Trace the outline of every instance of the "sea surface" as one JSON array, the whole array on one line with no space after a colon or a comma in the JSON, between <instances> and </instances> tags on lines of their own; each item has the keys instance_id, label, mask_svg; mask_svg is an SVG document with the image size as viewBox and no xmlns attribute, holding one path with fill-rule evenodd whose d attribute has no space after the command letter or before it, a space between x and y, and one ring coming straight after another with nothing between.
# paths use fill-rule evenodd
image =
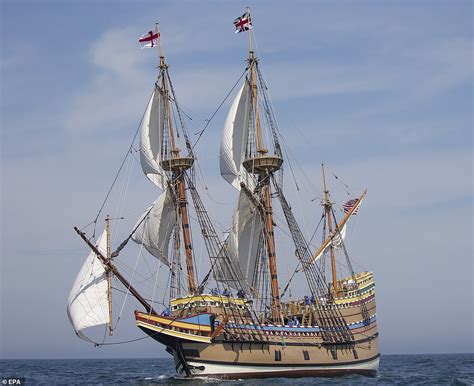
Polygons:
<instances>
[{"instance_id":1,"label":"sea surface","mask_svg":"<svg viewBox=\"0 0 474 386\"><path fill-rule=\"evenodd\" d=\"M263 379L232 381L223 381L208 379L197 379L189 380L178 377L174 373L174 363L170 358L140 359L73 359L51 360L0 360L0 376L2 384L18 384L16 379L23 378L21 382L28 385L45 384L94 384L99 385L122 384L145 385L204 385L208 384L239 385L314 385L318 384L361 385L474 385L474 354L439 354L437 355L382 355L378 376L370 377L354 375L332 378L300 378L296 379L284 378Z\"/></svg>"}]
</instances>

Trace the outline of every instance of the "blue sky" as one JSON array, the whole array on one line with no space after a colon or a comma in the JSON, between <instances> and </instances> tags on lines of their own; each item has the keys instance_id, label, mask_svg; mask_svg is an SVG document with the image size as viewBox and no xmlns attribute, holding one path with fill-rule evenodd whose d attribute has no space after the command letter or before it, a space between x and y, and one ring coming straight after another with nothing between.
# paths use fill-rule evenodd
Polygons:
<instances>
[{"instance_id":1,"label":"blue sky","mask_svg":"<svg viewBox=\"0 0 474 386\"><path fill-rule=\"evenodd\" d=\"M166 356L158 344L145 340L130 345L93 348L76 338L66 318L66 297L87 250L71 229L75 225L85 226L95 215L136 130L156 75L157 52L139 49L137 38L159 20L171 74L178 97L193 120L187 122L192 135L200 130L243 71L247 47L246 35L233 33L232 21L251 5L257 49L285 144L297 160L290 158L301 191L296 191L288 168L286 173L288 194L309 235L321 208L310 199L319 194L320 166L322 161L357 192L366 186L370 192L347 242L358 266L376 272L378 317L382 353L472 352L473 165L472 148L473 104L472 1L252 1L248 2L190 1L1 1L1 85L2 168L1 213L1 319L0 352L3 358ZM208 188L202 196L218 224L228 224L236 194L218 175L218 145L229 100L210 125L196 151ZM129 163L130 185L121 182L109 211L116 211L118 197L127 190L123 214L126 218L117 235L117 243L158 193L143 177L136 162ZM131 318L123 317L123 337L141 337Z\"/></svg>"}]
</instances>

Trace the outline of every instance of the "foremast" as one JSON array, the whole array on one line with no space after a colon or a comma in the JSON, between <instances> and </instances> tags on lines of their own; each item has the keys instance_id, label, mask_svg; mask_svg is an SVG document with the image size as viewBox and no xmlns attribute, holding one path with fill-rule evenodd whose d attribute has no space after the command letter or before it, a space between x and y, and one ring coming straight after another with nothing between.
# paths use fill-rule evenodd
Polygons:
<instances>
[{"instance_id":1,"label":"foremast","mask_svg":"<svg viewBox=\"0 0 474 386\"><path fill-rule=\"evenodd\" d=\"M176 228L180 225L182 233L186 258L187 277L188 289L189 293L194 294L197 288L196 281L190 225L188 211L188 202L186 192L186 183L185 174L187 170L191 168L194 162L194 156L188 140L186 142L188 152L187 156L181 156L181 150L177 147L176 138L176 134L173 125L171 101L172 96L176 103L168 71L168 66L165 60L159 29L159 25L157 23L157 39L160 58L160 62L159 66L161 75L161 91L163 95L165 116L163 127L162 143L160 144L162 153L161 166L165 172L171 176L169 182L174 192L177 199L178 211L177 209ZM175 238L175 247L179 252L179 232L177 228L178 235ZM177 269L180 262L174 261L171 267ZM177 108L181 123L182 123L179 108ZM178 275L178 271L173 273ZM186 133L183 134L187 137Z\"/></svg>"}]
</instances>

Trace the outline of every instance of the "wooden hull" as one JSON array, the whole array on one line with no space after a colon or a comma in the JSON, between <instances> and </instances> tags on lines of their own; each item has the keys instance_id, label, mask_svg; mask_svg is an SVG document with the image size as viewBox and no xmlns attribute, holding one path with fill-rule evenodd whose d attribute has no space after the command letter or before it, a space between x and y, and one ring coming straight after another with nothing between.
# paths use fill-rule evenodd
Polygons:
<instances>
[{"instance_id":1,"label":"wooden hull","mask_svg":"<svg viewBox=\"0 0 474 386\"><path fill-rule=\"evenodd\" d=\"M214 327L212 313L193 314L189 316L164 316L152 315L136 312L137 326L153 338L166 346L168 352L174 356L177 374L188 377L207 377L227 379L282 377L333 376L353 374L375 375L379 365L379 353L374 284L371 272L358 275L365 289L362 294L354 298L352 290L348 290L331 305L323 307L337 307L354 340L342 343L329 343L324 340L321 329L312 322L315 311L314 304L309 304L299 301L286 304L286 311L298 316L299 320L305 324L297 325L277 325L244 323L230 320L221 321L222 331ZM208 295L199 295L203 301L208 301ZM186 299L186 303L200 300L193 299Z\"/></svg>"},{"instance_id":2,"label":"wooden hull","mask_svg":"<svg viewBox=\"0 0 474 386\"><path fill-rule=\"evenodd\" d=\"M358 339L355 343L354 348L342 345L328 345L322 344L319 338L287 339L272 337L270 341L264 342L242 342L219 340L209 343L194 342L157 332L140 324L142 330L167 347L167 351L174 356L177 374L188 377L207 377L228 379L279 377L336 376L348 374L376 375L379 363L378 333L361 339L362 334L354 334Z\"/></svg>"},{"instance_id":3,"label":"wooden hull","mask_svg":"<svg viewBox=\"0 0 474 386\"><path fill-rule=\"evenodd\" d=\"M192 376L205 376L229 379L244 378L289 377L322 376L334 376L352 373L374 375L378 369L379 361L379 356L377 338L359 344L355 356L353 350L341 348L332 350L328 347L309 346L310 342L264 343L214 343L205 347L199 344L182 342L183 351ZM182 375L187 375L184 367L177 360L177 371ZM337 353L334 359L333 353Z\"/></svg>"}]
</instances>

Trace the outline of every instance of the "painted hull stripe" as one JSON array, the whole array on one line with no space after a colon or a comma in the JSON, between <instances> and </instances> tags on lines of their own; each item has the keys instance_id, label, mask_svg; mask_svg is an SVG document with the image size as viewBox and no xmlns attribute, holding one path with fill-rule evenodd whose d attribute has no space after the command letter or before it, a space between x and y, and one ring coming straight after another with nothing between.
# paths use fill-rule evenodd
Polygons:
<instances>
[{"instance_id":1,"label":"painted hull stripe","mask_svg":"<svg viewBox=\"0 0 474 386\"><path fill-rule=\"evenodd\" d=\"M196 359L188 360L188 363L191 364L196 363L197 365L201 364L204 365L209 364L227 366L231 366L237 368L245 366L258 367L266 367L270 370L273 370L275 368L286 368L290 369L303 368L325 368L346 367L359 365L372 362L378 361L380 354L373 356L373 357L361 360L357 360L345 362L327 363L317 363L319 364L311 363L298 364L290 363L292 364L276 363L266 363L238 362L229 362L208 360L200 359Z\"/></svg>"},{"instance_id":2,"label":"painted hull stripe","mask_svg":"<svg viewBox=\"0 0 474 386\"><path fill-rule=\"evenodd\" d=\"M155 326L145 323L138 321L137 326L156 332L175 337L187 340L206 343L212 343L209 337L198 336L196 335L184 333L177 331Z\"/></svg>"}]
</instances>

